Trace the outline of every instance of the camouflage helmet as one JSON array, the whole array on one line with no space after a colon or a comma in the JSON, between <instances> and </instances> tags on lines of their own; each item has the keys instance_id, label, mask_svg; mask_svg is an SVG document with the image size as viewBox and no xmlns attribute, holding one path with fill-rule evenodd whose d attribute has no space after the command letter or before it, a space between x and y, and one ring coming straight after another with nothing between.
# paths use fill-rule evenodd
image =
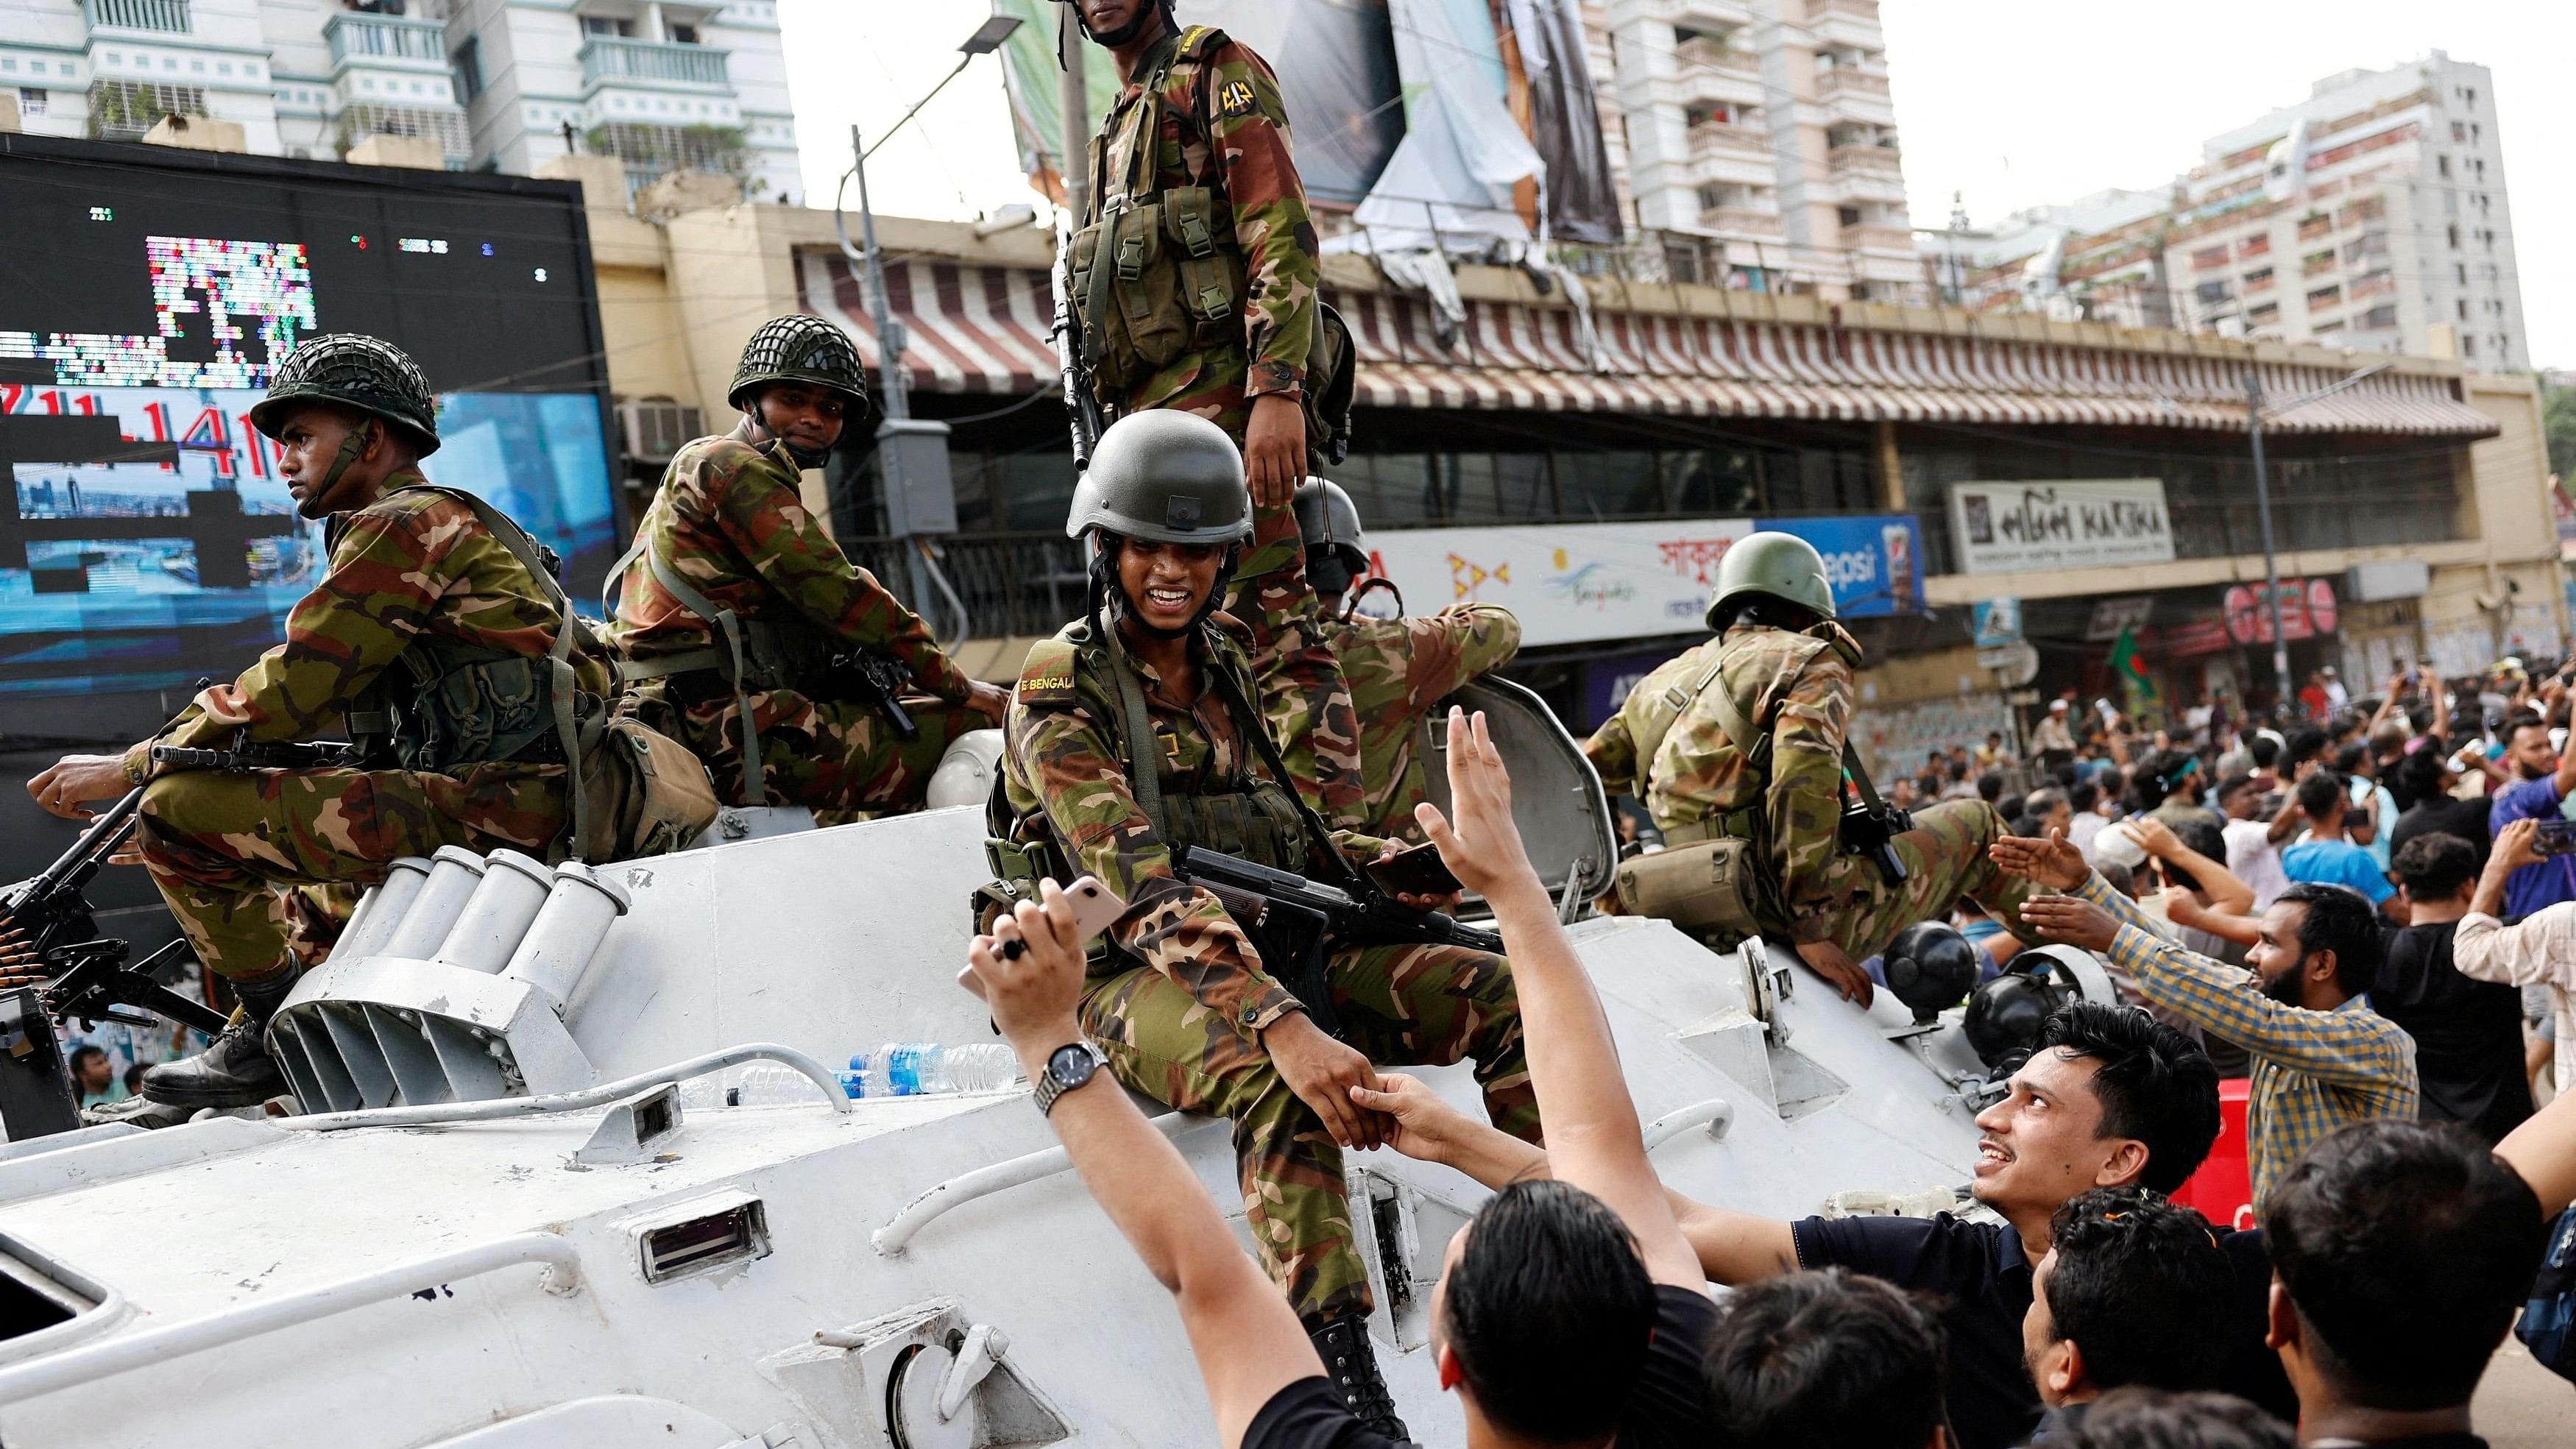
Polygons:
<instances>
[{"instance_id":1,"label":"camouflage helmet","mask_svg":"<svg viewBox=\"0 0 2576 1449\"><path fill-rule=\"evenodd\" d=\"M1824 619L1835 618L1835 604L1822 557L1813 544L1791 533L1767 530L1754 532L1729 546L1721 559L1705 617L1709 628L1719 628L1727 605L1745 595L1766 596L1808 609Z\"/></svg>"},{"instance_id":2,"label":"camouflage helmet","mask_svg":"<svg viewBox=\"0 0 2576 1449\"><path fill-rule=\"evenodd\" d=\"M853 409L866 407L868 395L861 359L851 339L835 325L811 314L796 313L773 318L756 330L745 346L726 399L737 412L750 412L750 397L764 384L795 381L844 394Z\"/></svg>"},{"instance_id":3,"label":"camouflage helmet","mask_svg":"<svg viewBox=\"0 0 2576 1449\"><path fill-rule=\"evenodd\" d=\"M1356 505L1344 489L1328 479L1310 476L1294 493L1294 507L1304 545L1310 556L1318 549L1327 549L1356 576L1367 574L1369 567L1362 525Z\"/></svg>"},{"instance_id":4,"label":"camouflage helmet","mask_svg":"<svg viewBox=\"0 0 2576 1449\"><path fill-rule=\"evenodd\" d=\"M1136 539L1185 544L1239 544L1251 536L1250 501L1241 454L1229 436L1215 423L1185 412L1156 408L1122 417L1102 432L1075 492L1065 532L1076 539L1096 530Z\"/></svg>"},{"instance_id":5,"label":"camouflage helmet","mask_svg":"<svg viewBox=\"0 0 2576 1449\"><path fill-rule=\"evenodd\" d=\"M276 440L285 414L298 402L317 401L336 403L391 423L408 436L422 458L438 450L435 401L423 372L407 354L386 341L360 333L320 334L302 341L276 366L265 396L250 409L250 422L263 434Z\"/></svg>"}]
</instances>

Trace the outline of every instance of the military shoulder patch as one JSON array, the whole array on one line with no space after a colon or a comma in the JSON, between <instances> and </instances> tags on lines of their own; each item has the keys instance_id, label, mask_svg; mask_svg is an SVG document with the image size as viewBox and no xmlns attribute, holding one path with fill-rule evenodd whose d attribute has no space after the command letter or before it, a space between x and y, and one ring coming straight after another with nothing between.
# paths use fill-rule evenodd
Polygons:
<instances>
[{"instance_id":1,"label":"military shoulder patch","mask_svg":"<svg viewBox=\"0 0 2576 1449\"><path fill-rule=\"evenodd\" d=\"M1031 706L1067 706L1077 702L1076 671L1077 645L1064 639L1047 639L1032 645L1016 688L1016 702Z\"/></svg>"},{"instance_id":2,"label":"military shoulder patch","mask_svg":"<svg viewBox=\"0 0 2576 1449\"><path fill-rule=\"evenodd\" d=\"M1217 108L1220 115L1227 118L1240 118L1257 114L1258 102L1252 87L1244 80L1238 79L1229 82L1220 90L1217 100Z\"/></svg>"}]
</instances>

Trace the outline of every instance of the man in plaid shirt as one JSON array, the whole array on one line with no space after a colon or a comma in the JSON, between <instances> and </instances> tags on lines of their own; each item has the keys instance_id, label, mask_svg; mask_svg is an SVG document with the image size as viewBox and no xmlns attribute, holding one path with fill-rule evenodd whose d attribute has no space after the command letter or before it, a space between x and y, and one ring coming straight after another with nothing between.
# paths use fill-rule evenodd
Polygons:
<instances>
[{"instance_id":1,"label":"man in plaid shirt","mask_svg":"<svg viewBox=\"0 0 2576 1449\"><path fill-rule=\"evenodd\" d=\"M2267 908L2245 970L2185 950L2087 865L2074 847L2054 835L2048 840L2005 838L1990 849L1999 867L2070 896L2035 897L2024 905L2024 921L2047 936L2108 955L2149 999L2246 1050L2254 1060L2247 1121L2249 1169L2258 1213L2273 1184L2308 1147L2344 1125L2376 1118L2416 1119L2420 1097L2414 1043L2402 1029L2373 1010L2365 996L2383 955L2381 930L2371 904L2346 886L2302 883L2290 887Z\"/></svg>"}]
</instances>

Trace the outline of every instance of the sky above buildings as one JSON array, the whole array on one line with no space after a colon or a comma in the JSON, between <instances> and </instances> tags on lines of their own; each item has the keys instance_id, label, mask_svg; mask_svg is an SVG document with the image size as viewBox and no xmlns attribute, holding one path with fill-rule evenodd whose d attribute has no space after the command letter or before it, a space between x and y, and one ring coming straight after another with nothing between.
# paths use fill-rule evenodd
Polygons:
<instances>
[{"instance_id":1,"label":"sky above buildings","mask_svg":"<svg viewBox=\"0 0 2576 1449\"><path fill-rule=\"evenodd\" d=\"M2576 235L2576 185L2551 138L2576 133L2576 88L2564 83L2565 57L2576 52L2576 6L2537 0L2172 0L2150 8L2088 7L2052 0L1880 0L1913 219L1918 226L1946 225L1955 191L1976 224L2110 187L2158 187L2199 160L2201 141L2305 97L2314 81L2349 68L2381 68L2437 49L2492 69L2531 355L2542 366L2576 366L2576 281L2552 239ZM809 199L826 206L849 161L849 126L887 127L956 63L955 49L990 10L988 0L780 0ZM1032 199L1017 164L998 60L980 57L870 162L875 206L889 214L968 219Z\"/></svg>"}]
</instances>

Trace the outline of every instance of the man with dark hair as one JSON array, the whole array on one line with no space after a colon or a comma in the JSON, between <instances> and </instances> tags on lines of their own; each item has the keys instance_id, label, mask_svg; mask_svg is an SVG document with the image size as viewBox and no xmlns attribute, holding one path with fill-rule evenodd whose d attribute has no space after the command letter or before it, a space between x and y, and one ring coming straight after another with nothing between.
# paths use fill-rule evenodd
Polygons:
<instances>
[{"instance_id":1,"label":"man with dark hair","mask_svg":"<svg viewBox=\"0 0 2576 1449\"><path fill-rule=\"evenodd\" d=\"M2140 1187L2093 1189L2063 1203L2052 1219L2052 1246L2033 1272L2033 1302L2023 1324L2026 1362L2047 1412L2033 1441L2052 1443L2082 1422L2091 1403L2109 1390L2133 1384L2171 1390L2213 1389L2221 1382L2228 1342L2211 1328L2226 1321L2237 1280L2232 1264L2202 1215Z\"/></svg>"},{"instance_id":2,"label":"man with dark hair","mask_svg":"<svg viewBox=\"0 0 2576 1449\"><path fill-rule=\"evenodd\" d=\"M2021 1442L2042 1409L2023 1360L2023 1321L2032 1301L2032 1265L2046 1255L2054 1214L2068 1199L2087 1189L2136 1185L2162 1195L2180 1186L2203 1161L2219 1129L2217 1074L2199 1045L2135 1008L2079 1001L2048 1020L2039 1051L2010 1079L2008 1095L1976 1118L1983 1136L1970 1190L2003 1223L1973 1222L1950 1216L1775 1220L1675 1198L1680 1222L1708 1279L1740 1287L1803 1269L1841 1267L1935 1297L1947 1340L1947 1405L1960 1449L2000 1449ZM1387 1076L1395 1091L1361 1099L1396 1116L1400 1128L1390 1145L1409 1156L1442 1163L1492 1187L1543 1169L1549 1154L1471 1119L1410 1079ZM2261 1340L2261 1295L2270 1277L2257 1234L2232 1234L2222 1242L2239 1268L2236 1308L2216 1330L2228 1347L2228 1386L2283 1414L2290 1412L2287 1387Z\"/></svg>"},{"instance_id":3,"label":"man with dark hair","mask_svg":"<svg viewBox=\"0 0 2576 1449\"><path fill-rule=\"evenodd\" d=\"M2460 778L2437 744L2427 744L2402 758L2395 770L2397 795L2412 800L2389 833L2393 860L2412 839L2438 832L2459 837L2471 846L2479 869L2483 868L2489 853L2488 804L2483 798L2455 799L2451 793Z\"/></svg>"},{"instance_id":4,"label":"man with dark hair","mask_svg":"<svg viewBox=\"0 0 2576 1449\"><path fill-rule=\"evenodd\" d=\"M1453 821L1426 805L1419 816L1445 864L1489 903L1515 963L1531 1088L1556 1137L1552 1182L1518 1182L1503 1189L1450 1243L1431 1305L1433 1350L1443 1386L1457 1391L1471 1449L1610 1442L1656 1449L1699 1442L1709 1418L1700 1364L1717 1313L1646 1152L1604 1012L1515 831L1507 778L1481 715L1470 722L1452 710L1447 741ZM1076 1012L1085 990L1084 946L1071 899L1050 880L971 943L961 982L980 996L1017 1054L1083 1182L1177 1302L1225 1449L1391 1449L1405 1441L1390 1404L1368 1416L1348 1402L1339 1348L1321 1358L1294 1311L1241 1247L1181 1156L1116 1086ZM1353 1089L1358 1105L1384 1111L1398 1085L1428 1096L1419 1082L1388 1076L1388 1092Z\"/></svg>"},{"instance_id":5,"label":"man with dark hair","mask_svg":"<svg viewBox=\"0 0 2576 1449\"><path fill-rule=\"evenodd\" d=\"M2080 1430L2062 1441L2066 1449L2292 1449L2294 1438L2287 1425L2240 1398L2222 1393L2171 1393L2145 1388L2124 1388L2107 1394L2092 1408Z\"/></svg>"},{"instance_id":6,"label":"man with dark hair","mask_svg":"<svg viewBox=\"0 0 2576 1449\"><path fill-rule=\"evenodd\" d=\"M2244 1047L2254 1059L2247 1118L2249 1165L2257 1204L2300 1152L2339 1126L2378 1117L2414 1118L2420 1102L2413 1042L2394 1024L2371 1009L2366 997L2383 957L2378 919L2361 895L2340 886L2296 883L2268 908L2246 962L2253 974L2187 950L2160 933L2134 903L2116 893L2065 843L2005 839L1992 848L1998 866L2064 895L2035 896L2025 908L2047 936L2105 954L2133 977L2146 996L2202 1028Z\"/></svg>"},{"instance_id":7,"label":"man with dark hair","mask_svg":"<svg viewBox=\"0 0 2576 1449\"><path fill-rule=\"evenodd\" d=\"M2101 796L2099 788L2091 779L2076 782L2067 791L2070 813L2067 837L2090 857L2089 844L2107 821L2098 808Z\"/></svg>"},{"instance_id":8,"label":"man with dark hair","mask_svg":"<svg viewBox=\"0 0 2576 1449\"><path fill-rule=\"evenodd\" d=\"M2397 898L2395 889L2367 850L2346 837L2345 825L2350 803L2343 777L2321 769L2300 782L2296 791L2297 802L2308 823L2309 837L2281 851L2282 868L2290 881L2338 885L2358 892L2403 925L2405 904Z\"/></svg>"},{"instance_id":9,"label":"man with dark hair","mask_svg":"<svg viewBox=\"0 0 2576 1449\"><path fill-rule=\"evenodd\" d=\"M2288 1172L2265 1200L2265 1223L2277 1281L2271 1299L2270 1336L2299 1395L2304 1441L2484 1449L2471 1434L2470 1400L2490 1359L2529 1292L2546 1234L2544 1200L2514 1165L2457 1130L2410 1122L2378 1121L2351 1126L2322 1141Z\"/></svg>"},{"instance_id":10,"label":"man with dark hair","mask_svg":"<svg viewBox=\"0 0 2576 1449\"><path fill-rule=\"evenodd\" d=\"M1943 1390L1944 1333L1939 1319L1921 1301L1883 1280L1833 1268L1780 1275L1739 1289L1707 1347L1706 1364L1714 1441L1734 1449L1948 1449Z\"/></svg>"},{"instance_id":11,"label":"man with dark hair","mask_svg":"<svg viewBox=\"0 0 2576 1449\"><path fill-rule=\"evenodd\" d=\"M2023 819L2036 823L2040 835L2052 830L2064 830L2072 827L2073 807L2067 792L2051 787L2044 787L2030 792L2024 802Z\"/></svg>"},{"instance_id":12,"label":"man with dark hair","mask_svg":"<svg viewBox=\"0 0 2576 1449\"><path fill-rule=\"evenodd\" d=\"M66 1065L75 1093L83 1106L105 1100L116 1081L114 1066L104 1049L92 1043L80 1043L72 1048L66 1060Z\"/></svg>"},{"instance_id":13,"label":"man with dark hair","mask_svg":"<svg viewBox=\"0 0 2576 1449\"><path fill-rule=\"evenodd\" d=\"M2503 727L2507 763L2517 782L2495 790L2488 819L2490 838L2500 837L2507 825L2519 819L2548 819L2561 816L2566 796L2576 788L2576 749L2562 756L2554 748L2544 718L2523 710L2507 717ZM2506 883L2506 914L2527 917L2550 905L2576 899L2576 854L2548 856L2517 869Z\"/></svg>"},{"instance_id":14,"label":"man with dark hair","mask_svg":"<svg viewBox=\"0 0 2576 1449\"><path fill-rule=\"evenodd\" d=\"M2279 764L2284 778L2294 783L2318 766L2328 744L2324 731L2313 726L2300 726L2289 733L2283 746Z\"/></svg>"},{"instance_id":15,"label":"man with dark hair","mask_svg":"<svg viewBox=\"0 0 2576 1449\"><path fill-rule=\"evenodd\" d=\"M2202 803L2202 793L2207 781L2199 756L2186 749L2166 749L2152 755L2134 772L2131 784L2139 810L2177 829L2188 820L2205 820L2218 823L2217 812Z\"/></svg>"},{"instance_id":16,"label":"man with dark hair","mask_svg":"<svg viewBox=\"0 0 2576 1449\"><path fill-rule=\"evenodd\" d=\"M2240 774L2222 780L2215 797L2223 819L2224 858L2230 871L2254 890L2253 911L2264 910L2290 883L2280 864L2280 845L2297 832L2300 816L2285 802L2271 802L2265 780L2252 774Z\"/></svg>"},{"instance_id":17,"label":"man with dark hair","mask_svg":"<svg viewBox=\"0 0 2576 1449\"><path fill-rule=\"evenodd\" d=\"M2373 1008L2402 1027L2416 1043L2423 1120L2465 1122L2487 1143L2495 1143L2531 1114L2532 1104L2523 1062L2521 993L2510 985L2468 979L2453 964L2454 935L2473 904L2479 873L2475 850L2460 837L2438 833L2416 837L2397 853L2395 865L2410 907L2410 926L2388 930L2383 963L2369 992Z\"/></svg>"}]
</instances>

